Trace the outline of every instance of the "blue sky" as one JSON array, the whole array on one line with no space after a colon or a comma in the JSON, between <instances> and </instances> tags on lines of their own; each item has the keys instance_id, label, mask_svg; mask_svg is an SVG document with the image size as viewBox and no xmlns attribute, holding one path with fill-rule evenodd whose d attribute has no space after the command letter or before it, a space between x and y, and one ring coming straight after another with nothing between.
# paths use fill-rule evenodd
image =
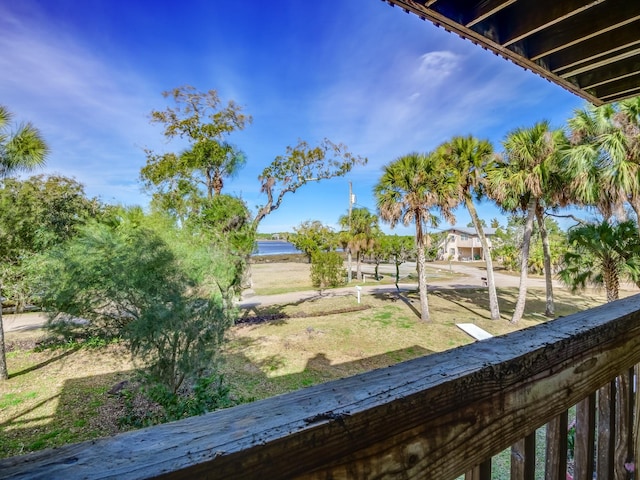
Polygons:
<instances>
[{"instance_id":1,"label":"blue sky","mask_svg":"<svg viewBox=\"0 0 640 480\"><path fill-rule=\"evenodd\" d=\"M224 101L235 100L253 117L252 125L228 138L247 154L247 164L237 177L225 183L225 193L240 195L253 210L264 202L257 177L266 165L301 138L314 145L324 138L347 144L353 153L369 158L366 167L357 167L348 176L305 186L262 222L260 232L290 231L305 220L319 220L332 227L348 209L349 181L356 196L356 205L376 211L372 190L386 163L413 151L427 152L453 136L469 134L492 141L497 150L508 131L546 119L559 128L584 101L567 91L457 36L379 0L326 0L311 2L297 0L247 1L197 0L140 2L120 0L7 0L0 5L0 102L14 112L17 120L30 120L41 130L52 149L45 172L67 175L84 184L88 195L100 197L104 202L147 206L150 197L142 191L138 173L145 162L144 147L160 152L179 151L183 145L163 139L160 125L149 124L149 111L169 106L160 92L188 83L203 91L215 88ZM479 209L485 220L501 216L497 208L487 202ZM462 207L456 211L460 226L470 221ZM400 234L413 233L413 227L395 229Z\"/></svg>"}]
</instances>

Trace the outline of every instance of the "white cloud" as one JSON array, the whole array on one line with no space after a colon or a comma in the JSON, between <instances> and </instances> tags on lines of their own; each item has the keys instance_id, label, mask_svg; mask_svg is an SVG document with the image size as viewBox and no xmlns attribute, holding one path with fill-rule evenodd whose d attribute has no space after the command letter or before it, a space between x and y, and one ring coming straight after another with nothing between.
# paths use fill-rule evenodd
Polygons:
<instances>
[{"instance_id":1,"label":"white cloud","mask_svg":"<svg viewBox=\"0 0 640 480\"><path fill-rule=\"evenodd\" d=\"M460 56L450 51L434 51L423 54L420 58L418 67L414 74L415 80L417 83L432 87L443 82L443 81L457 70L460 62Z\"/></svg>"}]
</instances>

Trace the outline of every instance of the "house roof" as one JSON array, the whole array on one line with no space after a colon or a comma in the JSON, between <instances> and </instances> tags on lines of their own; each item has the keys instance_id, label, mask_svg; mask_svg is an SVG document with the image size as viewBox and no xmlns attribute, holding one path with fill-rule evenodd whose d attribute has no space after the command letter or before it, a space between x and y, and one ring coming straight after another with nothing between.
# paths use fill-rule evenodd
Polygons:
<instances>
[{"instance_id":1,"label":"house roof","mask_svg":"<svg viewBox=\"0 0 640 480\"><path fill-rule=\"evenodd\" d=\"M481 46L534 72L597 105L640 95L640 1L636 0L422 0L385 0L392 5L396 5Z\"/></svg>"},{"instance_id":2,"label":"house roof","mask_svg":"<svg viewBox=\"0 0 640 480\"><path fill-rule=\"evenodd\" d=\"M460 233L469 235L473 236L477 236L478 234L475 228L471 227L461 227L455 226L444 230L443 229L442 233ZM496 229L486 227L482 229L486 236L495 235Z\"/></svg>"}]
</instances>

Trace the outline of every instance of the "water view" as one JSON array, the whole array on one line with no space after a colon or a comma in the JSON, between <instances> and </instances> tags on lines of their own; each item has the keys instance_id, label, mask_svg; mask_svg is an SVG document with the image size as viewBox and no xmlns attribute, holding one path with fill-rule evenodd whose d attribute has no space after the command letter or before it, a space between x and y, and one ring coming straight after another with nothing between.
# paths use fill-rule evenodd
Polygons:
<instances>
[{"instance_id":1,"label":"water view","mask_svg":"<svg viewBox=\"0 0 640 480\"><path fill-rule=\"evenodd\" d=\"M289 242L280 240L271 240L267 241L257 241L257 248L252 255L271 255L288 254L292 254L303 253L295 248L294 245Z\"/></svg>"}]
</instances>

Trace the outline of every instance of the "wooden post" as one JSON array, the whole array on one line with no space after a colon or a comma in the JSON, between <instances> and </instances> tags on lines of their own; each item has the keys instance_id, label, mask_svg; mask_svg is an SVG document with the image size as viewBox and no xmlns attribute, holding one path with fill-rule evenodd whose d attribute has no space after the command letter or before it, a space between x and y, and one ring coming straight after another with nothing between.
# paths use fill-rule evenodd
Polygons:
<instances>
[{"instance_id":1,"label":"wooden post","mask_svg":"<svg viewBox=\"0 0 640 480\"><path fill-rule=\"evenodd\" d=\"M616 427L614 461L614 480L627 480L631 478L629 465L632 463L633 439L631 430L632 426L632 421L631 417L633 412L632 395L631 383L633 374L633 369L619 376L616 380L616 402L615 419Z\"/></svg>"},{"instance_id":2,"label":"wooden post","mask_svg":"<svg viewBox=\"0 0 640 480\"><path fill-rule=\"evenodd\" d=\"M567 438L568 412L566 411L547 424L546 441L546 455L545 480L554 480L566 478L567 462Z\"/></svg>"},{"instance_id":3,"label":"wooden post","mask_svg":"<svg viewBox=\"0 0 640 480\"><path fill-rule=\"evenodd\" d=\"M598 479L603 478L613 478L613 459L615 444L615 382L610 382L598 390L598 424L596 473Z\"/></svg>"},{"instance_id":4,"label":"wooden post","mask_svg":"<svg viewBox=\"0 0 640 480\"><path fill-rule=\"evenodd\" d=\"M574 442L574 480L593 480L595 447L595 411L596 397L595 392L576 405L576 422Z\"/></svg>"},{"instance_id":5,"label":"wooden post","mask_svg":"<svg viewBox=\"0 0 640 480\"><path fill-rule=\"evenodd\" d=\"M534 431L512 446L511 455L511 480L535 480L535 454L536 432Z\"/></svg>"},{"instance_id":6,"label":"wooden post","mask_svg":"<svg viewBox=\"0 0 640 480\"><path fill-rule=\"evenodd\" d=\"M475 467L470 471L465 474L465 480L491 480L491 458L490 458L479 465Z\"/></svg>"}]
</instances>

